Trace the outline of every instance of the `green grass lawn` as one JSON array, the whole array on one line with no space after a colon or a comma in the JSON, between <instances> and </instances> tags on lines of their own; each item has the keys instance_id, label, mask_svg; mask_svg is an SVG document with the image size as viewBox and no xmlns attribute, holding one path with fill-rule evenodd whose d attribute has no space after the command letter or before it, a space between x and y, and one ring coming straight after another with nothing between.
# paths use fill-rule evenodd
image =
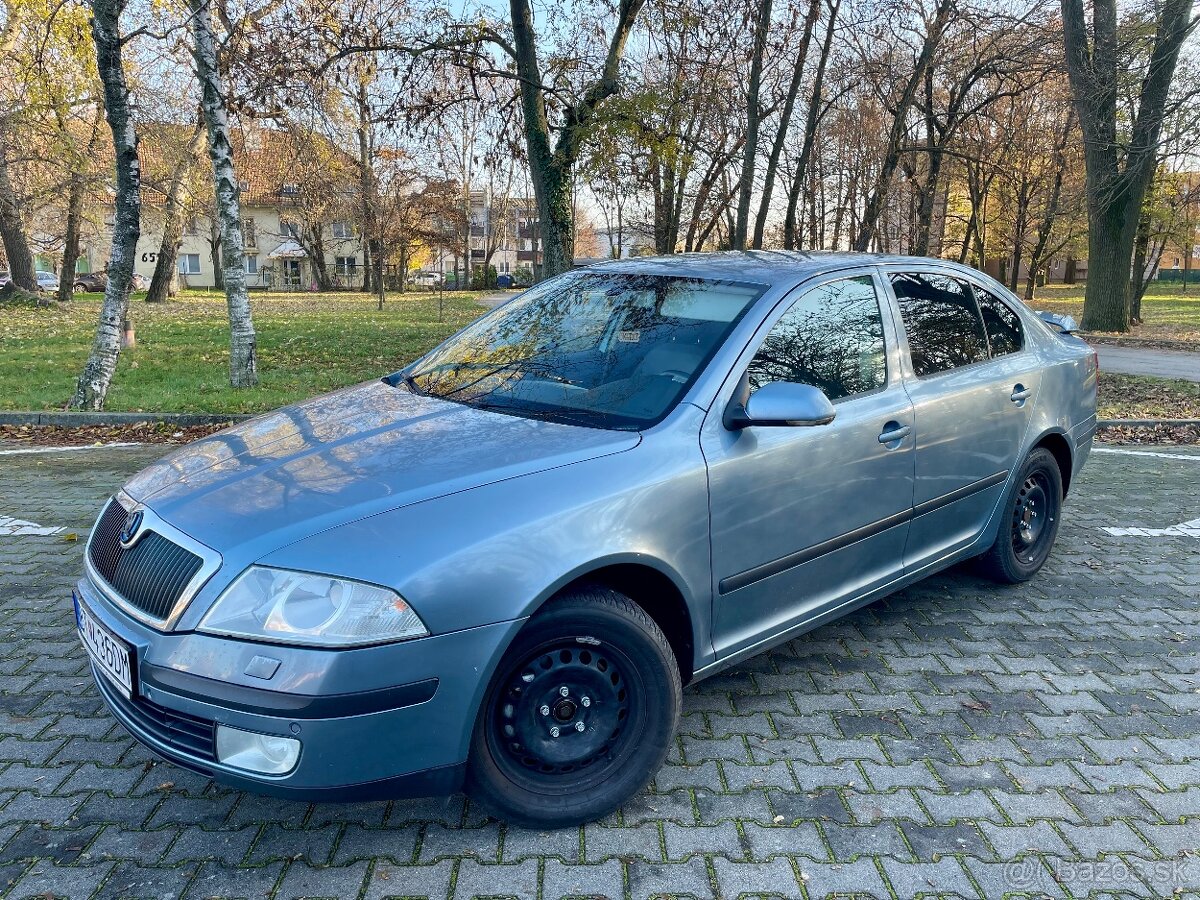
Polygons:
<instances>
[{"instance_id":1,"label":"green grass lawn","mask_svg":"<svg viewBox=\"0 0 1200 900\"><path fill-rule=\"evenodd\" d=\"M268 410L300 399L393 372L484 312L477 302L480 292L446 292L441 320L437 293L390 294L383 311L377 311L375 298L360 293L314 294L251 294L261 383L257 388L234 391L228 384L228 321L223 293L188 291L169 304L149 305L137 293L130 304L130 315L138 345L122 352L106 405L108 410L250 413ZM90 350L102 295L84 293L64 309L0 304L0 410L50 410L64 407Z\"/></svg>"},{"instance_id":2,"label":"green grass lawn","mask_svg":"<svg viewBox=\"0 0 1200 900\"><path fill-rule=\"evenodd\" d=\"M1158 342L1178 342L1182 349L1200 350L1200 285L1189 285L1186 293L1180 283L1156 282L1150 284L1142 303L1143 325L1135 326L1129 333L1105 334L1106 339ZM1034 309L1069 314L1081 320L1083 308L1084 286L1052 284L1037 289L1035 301L1031 304Z\"/></svg>"}]
</instances>

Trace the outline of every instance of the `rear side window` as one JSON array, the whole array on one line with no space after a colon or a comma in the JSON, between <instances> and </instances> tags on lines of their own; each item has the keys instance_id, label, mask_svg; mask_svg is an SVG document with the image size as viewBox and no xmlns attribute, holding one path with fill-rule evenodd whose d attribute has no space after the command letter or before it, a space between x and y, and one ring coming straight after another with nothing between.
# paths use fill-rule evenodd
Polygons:
<instances>
[{"instance_id":1,"label":"rear side window","mask_svg":"<svg viewBox=\"0 0 1200 900\"><path fill-rule=\"evenodd\" d=\"M820 388L831 401L875 390L886 385L886 356L881 312L872 277L865 276L838 280L820 285L804 293L772 328L755 355L748 369L748 379L752 392L769 383L779 381L811 385Z\"/></svg>"},{"instance_id":2,"label":"rear side window","mask_svg":"<svg viewBox=\"0 0 1200 900\"><path fill-rule=\"evenodd\" d=\"M951 277L930 273L901 273L890 276L907 335L914 372L920 378L988 359L988 344L979 311L967 285Z\"/></svg>"},{"instance_id":3,"label":"rear side window","mask_svg":"<svg viewBox=\"0 0 1200 900\"><path fill-rule=\"evenodd\" d=\"M1014 353L1023 348L1023 333L1020 319L1016 312L992 293L974 284L973 289L979 306L993 357Z\"/></svg>"}]
</instances>

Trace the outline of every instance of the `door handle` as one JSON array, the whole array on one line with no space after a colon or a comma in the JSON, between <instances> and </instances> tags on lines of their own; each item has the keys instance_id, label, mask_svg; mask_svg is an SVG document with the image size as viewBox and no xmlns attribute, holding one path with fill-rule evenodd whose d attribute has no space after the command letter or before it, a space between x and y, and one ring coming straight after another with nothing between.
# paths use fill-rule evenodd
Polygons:
<instances>
[{"instance_id":1,"label":"door handle","mask_svg":"<svg viewBox=\"0 0 1200 900\"><path fill-rule=\"evenodd\" d=\"M877 437L881 444L887 444L900 441L906 437L911 433L911 426L907 425L899 425L895 423L888 423L894 427L889 428L885 426L885 430Z\"/></svg>"},{"instance_id":2,"label":"door handle","mask_svg":"<svg viewBox=\"0 0 1200 900\"><path fill-rule=\"evenodd\" d=\"M1014 387L1009 399L1016 404L1020 405L1033 394L1032 390L1025 387L1018 383Z\"/></svg>"}]
</instances>

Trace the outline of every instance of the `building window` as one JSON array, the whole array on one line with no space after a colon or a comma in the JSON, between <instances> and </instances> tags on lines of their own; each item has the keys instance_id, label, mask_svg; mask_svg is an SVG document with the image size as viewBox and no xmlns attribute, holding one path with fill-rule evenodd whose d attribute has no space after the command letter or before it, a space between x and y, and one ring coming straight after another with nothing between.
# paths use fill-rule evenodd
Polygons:
<instances>
[{"instance_id":1,"label":"building window","mask_svg":"<svg viewBox=\"0 0 1200 900\"><path fill-rule=\"evenodd\" d=\"M333 237L339 239L351 239L353 236L353 229L349 222L333 222L331 228Z\"/></svg>"},{"instance_id":2,"label":"building window","mask_svg":"<svg viewBox=\"0 0 1200 900\"><path fill-rule=\"evenodd\" d=\"M184 233L187 235L194 235L198 234L198 224L196 216L189 216L185 219L184 226Z\"/></svg>"},{"instance_id":3,"label":"building window","mask_svg":"<svg viewBox=\"0 0 1200 900\"><path fill-rule=\"evenodd\" d=\"M243 226L242 230L244 245L247 248L257 248L255 222L253 218L245 218L243 221Z\"/></svg>"},{"instance_id":4,"label":"building window","mask_svg":"<svg viewBox=\"0 0 1200 900\"><path fill-rule=\"evenodd\" d=\"M200 254L196 253L186 253L180 254L178 262L179 268L179 273L183 275L197 275L201 273L200 262Z\"/></svg>"},{"instance_id":5,"label":"building window","mask_svg":"<svg viewBox=\"0 0 1200 900\"><path fill-rule=\"evenodd\" d=\"M259 271L258 256L257 254L248 254L244 257L245 261L245 269L247 274L252 275L257 275Z\"/></svg>"},{"instance_id":6,"label":"building window","mask_svg":"<svg viewBox=\"0 0 1200 900\"><path fill-rule=\"evenodd\" d=\"M299 239L300 230L299 225L296 223L280 219L280 232L281 236L295 239Z\"/></svg>"},{"instance_id":7,"label":"building window","mask_svg":"<svg viewBox=\"0 0 1200 900\"><path fill-rule=\"evenodd\" d=\"M240 179L238 183L239 191L243 193L248 192L250 188L250 184L248 180L244 179Z\"/></svg>"},{"instance_id":8,"label":"building window","mask_svg":"<svg viewBox=\"0 0 1200 900\"><path fill-rule=\"evenodd\" d=\"M354 276L357 264L356 257L350 256L335 256L336 272L338 276Z\"/></svg>"},{"instance_id":9,"label":"building window","mask_svg":"<svg viewBox=\"0 0 1200 900\"><path fill-rule=\"evenodd\" d=\"M285 197L296 197L299 193L299 183L284 183L281 188L281 195Z\"/></svg>"}]
</instances>

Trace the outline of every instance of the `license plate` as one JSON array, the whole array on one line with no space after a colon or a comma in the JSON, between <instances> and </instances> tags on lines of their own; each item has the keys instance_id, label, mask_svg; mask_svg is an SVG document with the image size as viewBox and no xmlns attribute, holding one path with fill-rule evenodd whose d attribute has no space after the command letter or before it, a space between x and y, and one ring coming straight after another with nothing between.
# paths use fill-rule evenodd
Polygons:
<instances>
[{"instance_id":1,"label":"license plate","mask_svg":"<svg viewBox=\"0 0 1200 900\"><path fill-rule=\"evenodd\" d=\"M78 630L81 641L96 669L114 685L125 697L132 699L134 694L133 681L134 649L94 619L84 603L73 593L72 597L74 604Z\"/></svg>"}]
</instances>

